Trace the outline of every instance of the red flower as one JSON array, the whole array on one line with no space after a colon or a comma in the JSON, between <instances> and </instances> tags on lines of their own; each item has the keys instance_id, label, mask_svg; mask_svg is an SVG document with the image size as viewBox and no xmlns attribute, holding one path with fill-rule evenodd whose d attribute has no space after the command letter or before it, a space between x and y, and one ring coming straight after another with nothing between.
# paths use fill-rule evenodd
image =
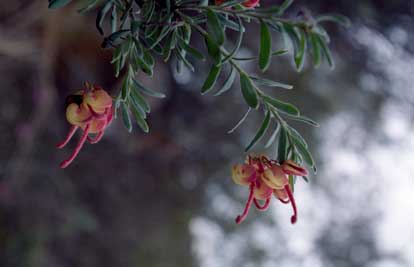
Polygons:
<instances>
[{"instance_id":1,"label":"red flower","mask_svg":"<svg viewBox=\"0 0 414 267\"><path fill-rule=\"evenodd\" d=\"M287 175L292 175L303 176L307 175L307 170L290 160L285 161L281 166L275 160L270 160L265 156L256 157L249 155L247 158L246 163L233 166L232 171L232 178L235 183L241 185L249 185L250 191L243 213L236 218L236 223L239 224L247 217L252 201L259 210L266 210L269 206L272 194L283 203L291 203L294 213L290 220L293 225L297 220L297 210L294 198L289 184ZM258 200L263 200L265 201L262 206Z\"/></svg>"},{"instance_id":2,"label":"red flower","mask_svg":"<svg viewBox=\"0 0 414 267\"><path fill-rule=\"evenodd\" d=\"M242 5L248 8L253 8L259 5L260 1L261 0L248 0L244 2L243 1ZM224 0L215 0L215 5L219 6L220 5L221 5L226 2L228 1Z\"/></svg>"},{"instance_id":3,"label":"red flower","mask_svg":"<svg viewBox=\"0 0 414 267\"><path fill-rule=\"evenodd\" d=\"M71 156L60 164L60 168L66 168L75 158L87 139L92 144L99 142L103 136L105 130L111 122L113 118L112 98L108 93L99 86L91 85L89 83L85 83L85 88L72 95L69 96L66 101L66 116L67 120L72 126L65 139L57 145L57 148L63 148L70 140L79 127L83 130L82 136ZM89 134L96 134L92 138Z\"/></svg>"}]
</instances>

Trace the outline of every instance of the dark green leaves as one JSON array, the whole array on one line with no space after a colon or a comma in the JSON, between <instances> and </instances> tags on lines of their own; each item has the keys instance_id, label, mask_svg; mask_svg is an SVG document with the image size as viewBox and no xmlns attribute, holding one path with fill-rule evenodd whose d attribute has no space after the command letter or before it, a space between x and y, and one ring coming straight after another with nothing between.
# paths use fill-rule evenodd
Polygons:
<instances>
[{"instance_id":1,"label":"dark green leaves","mask_svg":"<svg viewBox=\"0 0 414 267\"><path fill-rule=\"evenodd\" d=\"M71 2L73 0L50 0L49 3L48 7L52 9L56 9L64 6Z\"/></svg>"},{"instance_id":2,"label":"dark green leaves","mask_svg":"<svg viewBox=\"0 0 414 267\"><path fill-rule=\"evenodd\" d=\"M309 166L314 167L315 167L315 163L311 154L308 149L295 135L291 135L295 146L298 150L298 151L301 155L303 159Z\"/></svg>"},{"instance_id":3,"label":"dark green leaves","mask_svg":"<svg viewBox=\"0 0 414 267\"><path fill-rule=\"evenodd\" d=\"M312 50L313 62L316 67L317 67L320 65L321 59L321 48L317 39L317 38L316 34L311 33L310 36L310 41L312 46Z\"/></svg>"},{"instance_id":4,"label":"dark green leaves","mask_svg":"<svg viewBox=\"0 0 414 267\"><path fill-rule=\"evenodd\" d=\"M211 90L216 82L221 70L221 65L218 66L214 65L211 68L209 73L202 87L201 92L203 94L204 94Z\"/></svg>"},{"instance_id":5,"label":"dark green leaves","mask_svg":"<svg viewBox=\"0 0 414 267\"><path fill-rule=\"evenodd\" d=\"M224 43L225 37L224 33L224 29L219 20L216 13L209 9L206 11L207 21L207 27L209 31L218 45L222 45Z\"/></svg>"},{"instance_id":6,"label":"dark green leaves","mask_svg":"<svg viewBox=\"0 0 414 267\"><path fill-rule=\"evenodd\" d=\"M268 128L270 122L271 114L269 111L267 111L264 119L261 125L256 134L249 144L247 146L245 149L245 153L246 152L256 144L266 132Z\"/></svg>"},{"instance_id":7,"label":"dark green leaves","mask_svg":"<svg viewBox=\"0 0 414 267\"><path fill-rule=\"evenodd\" d=\"M320 37L316 35L315 36L316 40L318 43L321 49L322 53L327 61L330 67L333 68L334 68L334 62L331 54L326 42Z\"/></svg>"},{"instance_id":8,"label":"dark green leaves","mask_svg":"<svg viewBox=\"0 0 414 267\"><path fill-rule=\"evenodd\" d=\"M79 13L83 14L89 11L95 7L99 0L91 0L88 2L83 4L78 10Z\"/></svg>"},{"instance_id":9,"label":"dark green leaves","mask_svg":"<svg viewBox=\"0 0 414 267\"><path fill-rule=\"evenodd\" d=\"M236 70L232 67L230 71L230 73L224 83L221 89L214 94L216 96L220 95L229 90L234 82L236 75Z\"/></svg>"},{"instance_id":10,"label":"dark green leaves","mask_svg":"<svg viewBox=\"0 0 414 267\"><path fill-rule=\"evenodd\" d=\"M179 39L178 37L178 42L180 47L190 54L195 58L199 60L205 60L204 55L200 52L194 48L189 45L180 37Z\"/></svg>"},{"instance_id":11,"label":"dark green leaves","mask_svg":"<svg viewBox=\"0 0 414 267\"><path fill-rule=\"evenodd\" d=\"M329 21L337 23L345 27L349 27L350 25L350 20L346 17L342 15L338 14L325 14L316 17L316 21L319 22Z\"/></svg>"},{"instance_id":12,"label":"dark green leaves","mask_svg":"<svg viewBox=\"0 0 414 267\"><path fill-rule=\"evenodd\" d=\"M244 98L246 103L252 108L256 109L258 107L259 103L258 99L257 90L251 79L244 73L240 73L240 83L242 94Z\"/></svg>"},{"instance_id":13,"label":"dark green leaves","mask_svg":"<svg viewBox=\"0 0 414 267\"><path fill-rule=\"evenodd\" d=\"M103 23L105 19L106 16L110 10L112 6L113 2L112 1L108 1L99 11L96 18L96 26L101 35L105 34L104 33L103 28Z\"/></svg>"},{"instance_id":14,"label":"dark green leaves","mask_svg":"<svg viewBox=\"0 0 414 267\"><path fill-rule=\"evenodd\" d=\"M299 45L294 57L295 64L298 71L301 71L303 67L305 59L306 47L307 42L306 41L306 35L304 31L302 30L298 30L299 32Z\"/></svg>"},{"instance_id":15,"label":"dark green leaves","mask_svg":"<svg viewBox=\"0 0 414 267\"><path fill-rule=\"evenodd\" d=\"M158 92L155 91L144 86L138 81L135 79L133 79L134 85L136 89L149 96L150 96L158 98L164 98L165 96L165 94Z\"/></svg>"},{"instance_id":16,"label":"dark green leaves","mask_svg":"<svg viewBox=\"0 0 414 267\"><path fill-rule=\"evenodd\" d=\"M215 62L216 63L220 62L221 56L220 48L214 40L209 36L208 35L205 39L206 46L207 46L208 53L210 56Z\"/></svg>"},{"instance_id":17,"label":"dark green leaves","mask_svg":"<svg viewBox=\"0 0 414 267\"><path fill-rule=\"evenodd\" d=\"M289 114L294 116L298 116L299 115L299 111L296 107L289 103L284 102L268 96L263 96L263 100L278 110Z\"/></svg>"},{"instance_id":18,"label":"dark green leaves","mask_svg":"<svg viewBox=\"0 0 414 267\"><path fill-rule=\"evenodd\" d=\"M260 40L259 61L259 66L260 68L263 72L267 70L270 64L271 60L272 39L271 36L269 29L266 23L262 22L261 21L260 30Z\"/></svg>"},{"instance_id":19,"label":"dark green leaves","mask_svg":"<svg viewBox=\"0 0 414 267\"><path fill-rule=\"evenodd\" d=\"M123 101L121 105L122 117L124 125L128 131L128 132L132 132L132 125L130 116L128 110L127 104L124 102Z\"/></svg>"},{"instance_id":20,"label":"dark green leaves","mask_svg":"<svg viewBox=\"0 0 414 267\"><path fill-rule=\"evenodd\" d=\"M282 83L267 79L251 76L249 77L257 84L270 87L277 87L287 89L291 89L294 87L291 85Z\"/></svg>"}]
</instances>

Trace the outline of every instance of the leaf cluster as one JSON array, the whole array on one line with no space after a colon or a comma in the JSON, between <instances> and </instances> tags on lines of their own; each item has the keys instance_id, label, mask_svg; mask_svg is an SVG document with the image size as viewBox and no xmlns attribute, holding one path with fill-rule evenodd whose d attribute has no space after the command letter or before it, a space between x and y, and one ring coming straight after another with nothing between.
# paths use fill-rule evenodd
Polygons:
<instances>
[{"instance_id":1,"label":"leaf cluster","mask_svg":"<svg viewBox=\"0 0 414 267\"><path fill-rule=\"evenodd\" d=\"M135 78L141 72L153 77L156 58L162 59L166 62L174 60L178 73L184 68L194 71L193 61L207 59L210 65L210 69L200 90L203 95L215 90L214 95L218 96L233 88L234 81L239 80L241 94L248 107L248 111L230 132L234 131L247 117L251 110L263 111L264 117L259 129L244 150L249 151L272 127L272 132L266 146L270 146L277 139L278 160L282 162L287 159L292 159L299 163L304 162L316 170L314 161L304 138L288 124L287 120L297 120L317 127L317 123L301 114L298 108L265 93L261 88L266 87L293 89L291 85L279 81L271 80L245 72L240 63L244 61L255 61L262 74L269 69L274 58L286 54L292 49L292 60L297 71L302 71L308 54L316 68L324 61L333 68L334 62L328 45L330 41L329 36L323 26L324 22L334 22L347 27L350 23L346 17L336 14L326 14L313 17L306 11L292 19L285 18L285 13L293 1L286 0L280 4L267 7L247 8L242 5L244 0L229 0L220 5L203 0L90 0L82 3L78 11L82 13L97 9L96 24L97 30L104 36L102 48L113 49L112 63L116 77L122 76L123 83L115 102L116 112L120 111L126 128L132 132L132 117L144 132L148 132L147 116L150 112L150 107L144 95L163 98L163 94L146 87ZM245 24L255 23L260 33L256 57L240 57L239 53L247 34ZM275 50L273 39L274 34L281 34L287 47ZM71 2L71 0L50 0L49 8L59 8ZM195 32L204 40L205 49L195 46L192 41ZM230 31L237 34L235 40L228 39Z\"/></svg>"}]
</instances>

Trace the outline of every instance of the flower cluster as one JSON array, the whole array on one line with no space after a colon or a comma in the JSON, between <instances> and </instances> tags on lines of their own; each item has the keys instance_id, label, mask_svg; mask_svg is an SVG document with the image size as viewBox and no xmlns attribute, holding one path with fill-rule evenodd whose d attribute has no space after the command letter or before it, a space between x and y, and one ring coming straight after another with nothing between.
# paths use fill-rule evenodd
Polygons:
<instances>
[{"instance_id":1,"label":"flower cluster","mask_svg":"<svg viewBox=\"0 0 414 267\"><path fill-rule=\"evenodd\" d=\"M256 157L249 154L245 163L233 166L232 171L232 178L235 183L240 185L249 186L250 190L249 196L244 209L243 213L236 218L236 223L239 224L247 217L252 201L257 208L262 211L266 210L269 206L272 195L274 195L277 199L286 204L290 202L293 209L293 214L291 218L291 224L295 223L297 220L297 210L296 205L288 179L288 175L302 176L306 176L308 173L306 169L298 165L291 160L287 160L280 164L274 160L270 160L265 156ZM265 201L263 205L260 204L258 200L263 200Z\"/></svg>"},{"instance_id":2,"label":"flower cluster","mask_svg":"<svg viewBox=\"0 0 414 267\"><path fill-rule=\"evenodd\" d=\"M70 140L79 127L83 130L83 134L71 156L60 164L60 168L66 168L75 158L87 139L92 144L99 142L103 136L105 130L111 122L113 118L112 98L105 90L98 86L85 83L85 88L72 95L68 96L66 100L66 116L67 120L72 126L66 137L61 143L57 144L57 148L63 148ZM88 134L95 134L92 137Z\"/></svg>"}]
</instances>

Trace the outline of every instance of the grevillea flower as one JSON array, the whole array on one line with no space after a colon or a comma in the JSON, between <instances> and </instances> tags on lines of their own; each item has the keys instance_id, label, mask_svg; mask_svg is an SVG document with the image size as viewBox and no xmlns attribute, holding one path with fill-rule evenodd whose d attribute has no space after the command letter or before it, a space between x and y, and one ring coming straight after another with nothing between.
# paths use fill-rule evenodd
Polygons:
<instances>
[{"instance_id":1,"label":"grevillea flower","mask_svg":"<svg viewBox=\"0 0 414 267\"><path fill-rule=\"evenodd\" d=\"M67 120L72 126L66 137L61 143L57 144L57 148L63 148L70 140L79 127L83 130L83 134L71 156L60 164L60 168L66 168L76 157L87 139L92 144L99 142L103 136L105 130L109 125L113 118L112 98L105 90L98 86L85 83L85 88L72 95L68 96L66 100L66 116ZM90 136L91 133L95 136Z\"/></svg>"},{"instance_id":2,"label":"grevillea flower","mask_svg":"<svg viewBox=\"0 0 414 267\"><path fill-rule=\"evenodd\" d=\"M303 176L308 174L307 170L291 160L287 160L280 165L279 163L274 160L270 160L265 156L261 156L257 157L250 155L246 158L246 163L234 165L232 169L232 178L235 183L240 185L249 186L249 196L244 209L243 213L236 218L236 223L240 224L247 216L252 203L254 203L257 209L264 211L268 208L272 195L274 195L277 199L286 204L290 202L293 209L293 214L291 218L291 224L295 223L297 220L297 210L295 200L290 186L288 180L288 175ZM262 204L258 201L260 200L265 202Z\"/></svg>"},{"instance_id":3,"label":"grevillea flower","mask_svg":"<svg viewBox=\"0 0 414 267\"><path fill-rule=\"evenodd\" d=\"M253 8L257 6L258 4L259 6L260 0L248 0L244 2L241 4L245 7L249 8ZM223 4L224 3L228 1L225 0L215 0L215 4L218 6Z\"/></svg>"}]
</instances>

